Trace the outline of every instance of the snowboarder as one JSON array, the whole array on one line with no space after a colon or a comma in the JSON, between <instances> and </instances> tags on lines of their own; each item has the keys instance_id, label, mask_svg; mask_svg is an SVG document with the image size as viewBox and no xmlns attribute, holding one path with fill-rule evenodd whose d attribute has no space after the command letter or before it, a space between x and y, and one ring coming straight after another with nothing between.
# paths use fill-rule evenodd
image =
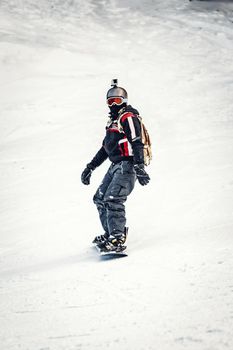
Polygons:
<instances>
[{"instance_id":1,"label":"snowboarder","mask_svg":"<svg viewBox=\"0 0 233 350\"><path fill-rule=\"evenodd\" d=\"M104 251L115 251L125 243L127 234L125 210L124 203L134 187L136 178L142 186L149 184L150 178L144 168L144 155L143 150L144 146L142 142L141 131L141 126L139 118L139 112L130 105L128 105L128 95L126 90L118 85L117 79L113 79L111 86L107 93L107 104L110 109L109 118L106 128L106 135L103 141L102 146L91 161L86 166L81 176L82 184L89 185L92 172L108 158L112 162L102 182L94 195L93 200L97 207L101 223L105 233L94 238L93 243L98 245Z\"/></svg>"}]
</instances>

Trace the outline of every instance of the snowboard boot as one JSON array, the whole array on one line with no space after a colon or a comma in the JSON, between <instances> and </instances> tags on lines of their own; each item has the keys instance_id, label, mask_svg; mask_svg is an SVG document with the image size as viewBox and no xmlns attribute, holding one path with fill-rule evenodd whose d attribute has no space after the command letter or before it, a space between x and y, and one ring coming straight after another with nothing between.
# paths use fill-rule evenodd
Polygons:
<instances>
[{"instance_id":1,"label":"snowboard boot","mask_svg":"<svg viewBox=\"0 0 233 350\"><path fill-rule=\"evenodd\" d=\"M110 235L106 241L102 244L101 245L101 249L105 251L121 251L127 247L122 248L124 247L123 246L126 241L127 236L128 232L128 228L124 228L124 233L119 233L114 235Z\"/></svg>"},{"instance_id":2,"label":"snowboard boot","mask_svg":"<svg viewBox=\"0 0 233 350\"><path fill-rule=\"evenodd\" d=\"M106 231L103 235L96 236L92 242L93 244L97 244L98 245L102 244L108 239L109 235Z\"/></svg>"}]
</instances>

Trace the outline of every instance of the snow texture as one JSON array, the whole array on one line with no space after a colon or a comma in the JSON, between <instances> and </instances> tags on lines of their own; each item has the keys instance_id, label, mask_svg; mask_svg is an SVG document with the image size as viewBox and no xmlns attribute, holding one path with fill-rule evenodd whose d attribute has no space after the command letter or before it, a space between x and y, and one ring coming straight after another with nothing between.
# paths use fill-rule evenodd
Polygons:
<instances>
[{"instance_id":1,"label":"snow texture","mask_svg":"<svg viewBox=\"0 0 233 350\"><path fill-rule=\"evenodd\" d=\"M65 0L0 0L0 194L1 198L0 211L1 245L0 250L0 350L87 350L91 349L151 350L221 350L233 348L233 136L233 3L229 1L139 0ZM111 260L101 259L91 247L93 237L102 232L92 197L110 163L107 161L93 173L90 186L82 186L80 179L81 172L101 145L108 111L104 98L112 78L118 78L121 86L127 88L130 103L141 112L152 138L154 158L148 169L152 182L146 187L137 186L127 202L127 223L130 228L128 240L128 257Z\"/></svg>"}]
</instances>

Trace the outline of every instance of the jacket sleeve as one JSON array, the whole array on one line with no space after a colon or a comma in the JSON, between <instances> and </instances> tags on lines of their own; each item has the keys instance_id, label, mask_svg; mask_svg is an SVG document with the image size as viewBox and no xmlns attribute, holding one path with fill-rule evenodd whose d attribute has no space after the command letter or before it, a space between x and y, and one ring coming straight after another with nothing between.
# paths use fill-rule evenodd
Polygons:
<instances>
[{"instance_id":1,"label":"jacket sleeve","mask_svg":"<svg viewBox=\"0 0 233 350\"><path fill-rule=\"evenodd\" d=\"M134 164L139 164L144 163L144 146L142 142L141 128L141 124L139 118L135 115L131 113L127 113L129 114L124 117L126 118L122 118L121 124L128 140L130 143L132 147L134 156Z\"/></svg>"},{"instance_id":2,"label":"jacket sleeve","mask_svg":"<svg viewBox=\"0 0 233 350\"><path fill-rule=\"evenodd\" d=\"M93 170L97 167L101 165L108 157L107 152L106 152L104 147L102 146L96 154L90 163L87 164L87 167L91 169L92 170Z\"/></svg>"}]
</instances>

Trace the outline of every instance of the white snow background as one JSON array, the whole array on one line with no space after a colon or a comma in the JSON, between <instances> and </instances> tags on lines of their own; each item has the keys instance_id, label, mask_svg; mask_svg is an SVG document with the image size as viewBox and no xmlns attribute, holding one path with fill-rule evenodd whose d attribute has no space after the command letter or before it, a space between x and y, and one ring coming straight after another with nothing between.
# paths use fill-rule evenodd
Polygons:
<instances>
[{"instance_id":1,"label":"white snow background","mask_svg":"<svg viewBox=\"0 0 233 350\"><path fill-rule=\"evenodd\" d=\"M76 350L80 349L161 350L214 350L233 349L233 138L233 3L229 1L135 0L68 1L54 0L0 0L0 233L0 346L1 350ZM130 103L141 112L153 142L154 159L148 170L152 181L145 188L138 184L126 204L129 230L128 245L128 257L114 260L101 259L90 245L93 237L102 232L92 197L110 163L106 162L93 172L90 186L81 185L80 174L99 148L104 136L108 110L104 99L112 78L119 78L119 84L128 90Z\"/></svg>"}]
</instances>

